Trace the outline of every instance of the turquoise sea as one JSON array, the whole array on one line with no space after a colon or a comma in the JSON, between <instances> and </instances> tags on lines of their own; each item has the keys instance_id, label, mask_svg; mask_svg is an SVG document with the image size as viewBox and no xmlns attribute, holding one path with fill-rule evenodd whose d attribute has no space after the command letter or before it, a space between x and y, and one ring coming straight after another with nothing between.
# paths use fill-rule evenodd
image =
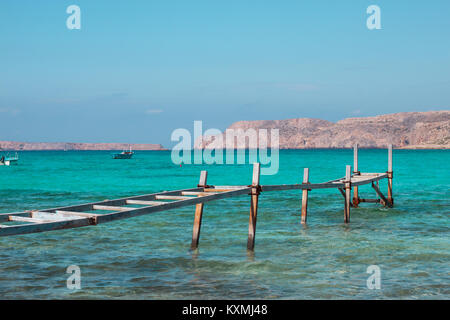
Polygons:
<instances>
[{"instance_id":1,"label":"turquoise sea","mask_svg":"<svg viewBox=\"0 0 450 320\"><path fill-rule=\"evenodd\" d=\"M450 151L436 150L394 150L394 188L395 208L387 209L377 204L362 204L360 208L351 210L351 224L344 225L343 199L337 190L315 190L310 193L308 226L300 225L300 191L285 191L278 193L263 193L260 197L255 251L252 255L246 249L250 200L248 196L212 202L205 204L199 251L189 251L195 207L188 207L95 226L36 234L0 238L0 299L107 299L111 298L140 299L450 299ZM109 152L95 151L21 152L19 166L0 167L0 212L13 212L32 209L42 209L175 189L196 187L201 170L208 170L208 184L251 184L252 167L248 165L176 165L171 162L170 151L137 152L132 160L112 160ZM321 182L345 176L345 165L353 162L353 150L281 150L280 167L278 175L261 177L261 184L299 183L302 179L303 167L310 167L310 182ZM385 172L387 168L387 150L359 150L359 169L363 172ZM68 265L78 265L81 270L81 290L71 291L66 286ZM381 271L381 290L368 290L366 283L369 265L378 265ZM376 193L368 186L360 188L361 196L374 198ZM386 179L380 185L386 193Z\"/></svg>"}]
</instances>

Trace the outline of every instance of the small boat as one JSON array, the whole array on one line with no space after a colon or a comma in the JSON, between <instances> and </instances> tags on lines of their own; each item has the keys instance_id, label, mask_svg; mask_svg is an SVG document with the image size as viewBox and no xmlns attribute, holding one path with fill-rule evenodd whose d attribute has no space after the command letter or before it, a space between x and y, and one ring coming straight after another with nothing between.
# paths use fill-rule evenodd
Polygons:
<instances>
[{"instance_id":1,"label":"small boat","mask_svg":"<svg viewBox=\"0 0 450 320\"><path fill-rule=\"evenodd\" d=\"M10 156L9 154L6 154L6 156L1 156L0 159L0 166L4 166L17 165L19 158L18 153L17 155L17 151L14 156Z\"/></svg>"},{"instance_id":2,"label":"small boat","mask_svg":"<svg viewBox=\"0 0 450 320\"><path fill-rule=\"evenodd\" d=\"M131 147L131 145L129 151L125 151L125 150L120 153L116 153L112 155L113 159L131 159L134 153L132 152Z\"/></svg>"}]
</instances>

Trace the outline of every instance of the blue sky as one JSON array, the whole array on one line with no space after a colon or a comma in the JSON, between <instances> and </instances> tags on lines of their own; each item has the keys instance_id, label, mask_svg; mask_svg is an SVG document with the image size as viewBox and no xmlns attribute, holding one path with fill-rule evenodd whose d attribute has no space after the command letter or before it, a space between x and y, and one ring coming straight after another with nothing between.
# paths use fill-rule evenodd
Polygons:
<instances>
[{"instance_id":1,"label":"blue sky","mask_svg":"<svg viewBox=\"0 0 450 320\"><path fill-rule=\"evenodd\" d=\"M397 112L450 109L450 1L320 1L244 1L217 0L201 1L111 1L95 0L47 1L1 0L0 5L0 140L39 141L161 143L170 148L170 133L177 128L186 128L193 131L193 120L203 120L205 128L224 129L234 121L310 117L334 121L353 116L366 116ZM81 7L81 30L69 30L66 26L66 8L73 3ZM381 30L368 30L366 26L366 8L373 3L381 8Z\"/></svg>"}]
</instances>

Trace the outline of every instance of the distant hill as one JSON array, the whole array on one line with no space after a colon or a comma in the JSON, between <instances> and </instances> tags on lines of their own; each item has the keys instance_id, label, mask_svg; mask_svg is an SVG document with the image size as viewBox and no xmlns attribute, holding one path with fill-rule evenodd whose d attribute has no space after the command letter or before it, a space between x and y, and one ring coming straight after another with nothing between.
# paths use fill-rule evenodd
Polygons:
<instances>
[{"instance_id":1,"label":"distant hill","mask_svg":"<svg viewBox=\"0 0 450 320\"><path fill-rule=\"evenodd\" d=\"M450 149L450 111L431 111L429 112L411 112L391 114L370 117L348 118L335 123L325 120L304 118L281 120L240 121L234 123L227 129L256 129L279 129L280 149L333 148L351 148L355 143L364 148L384 148L391 143L397 148L412 149ZM195 147L212 149L218 146L218 138L223 139L223 133L219 136L215 136L208 140L203 137L203 142L197 139ZM248 143L240 143L237 148L248 148ZM270 147L270 138L268 143Z\"/></svg>"},{"instance_id":2,"label":"distant hill","mask_svg":"<svg viewBox=\"0 0 450 320\"><path fill-rule=\"evenodd\" d=\"M4 141L0 141L0 150L30 151L35 150L104 150L122 150L127 149L131 146L133 150L167 150L160 144L137 144L115 143L70 143L58 142L54 143L36 142L22 142Z\"/></svg>"}]
</instances>

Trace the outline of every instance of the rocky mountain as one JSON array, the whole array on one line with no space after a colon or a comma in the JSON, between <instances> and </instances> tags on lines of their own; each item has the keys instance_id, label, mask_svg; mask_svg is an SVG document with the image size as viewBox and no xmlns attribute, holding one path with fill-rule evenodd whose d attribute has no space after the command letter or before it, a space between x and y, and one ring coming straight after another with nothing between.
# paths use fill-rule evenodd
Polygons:
<instances>
[{"instance_id":1,"label":"rocky mountain","mask_svg":"<svg viewBox=\"0 0 450 320\"><path fill-rule=\"evenodd\" d=\"M233 123L228 129L241 130L241 136L249 129L254 129L258 134L262 128L267 130L269 138L267 142L270 147L270 129L279 129L279 145L281 149L332 148L351 148L355 143L364 148L384 148L391 143L397 148L412 149L428 148L433 149L450 149L450 111L432 111L428 112L411 112L391 114L370 117L350 118L334 122L317 119L304 118L281 120L241 121ZM211 149L226 145L226 135L209 136L205 136L196 141L195 147ZM248 148L249 144L242 139L236 139L238 148ZM261 138L265 139L263 133Z\"/></svg>"},{"instance_id":2,"label":"rocky mountain","mask_svg":"<svg viewBox=\"0 0 450 320\"><path fill-rule=\"evenodd\" d=\"M120 143L59 143L31 142L22 142L4 141L0 141L0 150L13 150L17 151L28 150L124 150L129 148L130 144ZM160 144L131 144L133 150L167 150Z\"/></svg>"}]
</instances>

